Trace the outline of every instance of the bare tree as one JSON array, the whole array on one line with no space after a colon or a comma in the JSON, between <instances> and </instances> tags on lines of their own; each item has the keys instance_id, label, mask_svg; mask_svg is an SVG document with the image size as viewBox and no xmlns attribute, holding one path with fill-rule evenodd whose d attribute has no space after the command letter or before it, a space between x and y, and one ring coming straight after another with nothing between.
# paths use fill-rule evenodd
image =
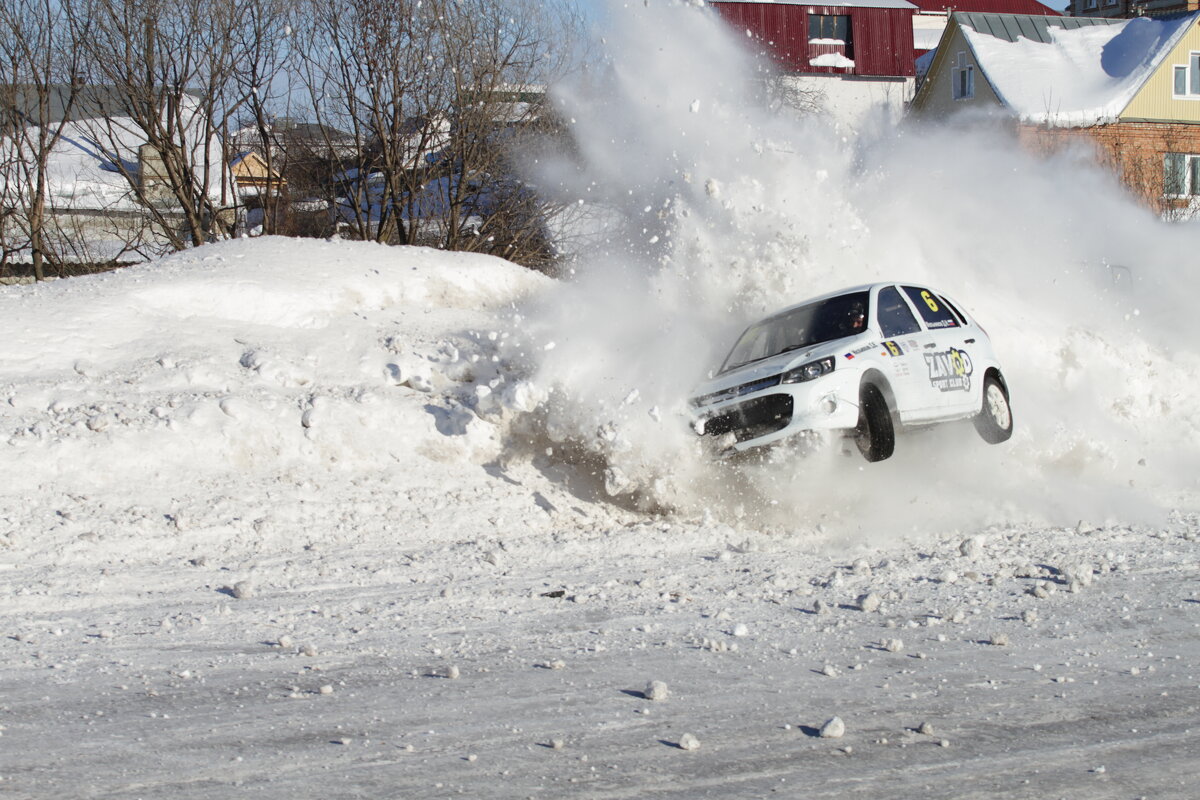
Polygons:
<instances>
[{"instance_id":1,"label":"bare tree","mask_svg":"<svg viewBox=\"0 0 1200 800\"><path fill-rule=\"evenodd\" d=\"M263 158L268 176L267 185L254 200L261 209L263 233L275 233L284 229L286 205L281 181L272 179L285 173L284 156L287 150L282 146L275 121L281 111L286 111L298 87L294 85L295 65L294 32L299 16L295 11L295 4L286 0L260 0L245 4L240 19L231 29L235 63L224 107L226 126L221 138L226 144L227 161L240 155L243 147L249 146ZM236 131L227 130L230 120L236 120Z\"/></svg>"},{"instance_id":2,"label":"bare tree","mask_svg":"<svg viewBox=\"0 0 1200 800\"><path fill-rule=\"evenodd\" d=\"M35 280L45 280L48 264L61 273L61 254L53 247L55 220L48 202L51 156L80 98L82 88L77 78L80 65L79 49L71 42L71 33L88 34L87 17L77 14L69 3L46 0L6 0L0 7L0 63L6 83L0 94L0 145L5 149L0 155L3 186L0 197L0 230L6 262L12 251L28 249Z\"/></svg>"},{"instance_id":3,"label":"bare tree","mask_svg":"<svg viewBox=\"0 0 1200 800\"><path fill-rule=\"evenodd\" d=\"M384 4L354 0L335 6L313 0L306 13L313 23L310 37L304 44L304 71L313 113L332 153L334 136L340 131L353 142L353 149L334 166L329 202L342 229L357 238L402 244L423 243L458 250L486 250L520 261L525 254L541 260L550 252L539 197L514 177L518 154L553 130L545 121L546 85L571 66L570 50L579 34L579 22L566 5L520 0L406 0Z\"/></svg>"},{"instance_id":4,"label":"bare tree","mask_svg":"<svg viewBox=\"0 0 1200 800\"><path fill-rule=\"evenodd\" d=\"M523 0L445 0L438 17L440 38L451 66L454 103L450 111L452 135L447 160L453 166L454 178L448 185L445 248L488 252L533 265L542 265L550 256L546 218L557 211L552 201L516 179L516 165L534 149L561 143L558 123L545 104L547 87L576 65L574 48L580 39L580 21L567 6Z\"/></svg>"},{"instance_id":5,"label":"bare tree","mask_svg":"<svg viewBox=\"0 0 1200 800\"><path fill-rule=\"evenodd\" d=\"M89 55L89 76L94 83L108 87L119 102L119 114L95 118L95 137L111 150L113 167L125 177L133 193L173 248L180 249L233 233L236 198L220 137L225 121L224 101L237 66L232 33L255 0L74 0L86 6L93 21L92 36L77 39Z\"/></svg>"},{"instance_id":6,"label":"bare tree","mask_svg":"<svg viewBox=\"0 0 1200 800\"><path fill-rule=\"evenodd\" d=\"M381 4L365 0L352 0L336 6L316 0L307 7L312 23L311 37L305 44L304 71L318 136L323 138L331 169L328 200L341 227L357 238L403 244L419 240L420 215L412 213L422 191L428 167L427 159L445 146L447 109L451 101L447 77L450 69L435 37L439 3L401 1ZM350 147L335 140L344 135L351 139Z\"/></svg>"}]
</instances>

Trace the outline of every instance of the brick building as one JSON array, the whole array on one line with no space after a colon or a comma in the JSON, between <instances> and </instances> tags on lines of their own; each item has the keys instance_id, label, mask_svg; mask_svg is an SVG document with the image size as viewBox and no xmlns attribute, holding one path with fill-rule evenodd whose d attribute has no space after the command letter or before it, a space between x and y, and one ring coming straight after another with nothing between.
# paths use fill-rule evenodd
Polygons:
<instances>
[{"instance_id":1,"label":"brick building","mask_svg":"<svg viewBox=\"0 0 1200 800\"><path fill-rule=\"evenodd\" d=\"M1094 146L1100 161L1111 166L1130 190L1157 211L1169 217L1200 214L1200 12L1154 18L1090 18L954 13L941 40L925 81L919 87L910 110L917 117L936 118L970 111L1003 115L1017 126L1020 140L1031 148L1045 151L1083 140Z\"/></svg>"}]
</instances>

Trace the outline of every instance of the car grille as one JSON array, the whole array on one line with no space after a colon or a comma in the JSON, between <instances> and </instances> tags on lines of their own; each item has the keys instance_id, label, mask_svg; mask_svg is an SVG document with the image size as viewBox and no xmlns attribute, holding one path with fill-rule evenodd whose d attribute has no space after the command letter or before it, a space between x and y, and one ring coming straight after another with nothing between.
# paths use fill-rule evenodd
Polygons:
<instances>
[{"instance_id":1,"label":"car grille","mask_svg":"<svg viewBox=\"0 0 1200 800\"><path fill-rule=\"evenodd\" d=\"M739 404L705 421L704 434L718 436L732 432L739 443L784 429L791 422L794 404L791 394L772 394Z\"/></svg>"},{"instance_id":2,"label":"car grille","mask_svg":"<svg viewBox=\"0 0 1200 800\"><path fill-rule=\"evenodd\" d=\"M699 407L713 404L763 390L780 384L782 375L774 375L769 377L691 399L692 406Z\"/></svg>"}]
</instances>

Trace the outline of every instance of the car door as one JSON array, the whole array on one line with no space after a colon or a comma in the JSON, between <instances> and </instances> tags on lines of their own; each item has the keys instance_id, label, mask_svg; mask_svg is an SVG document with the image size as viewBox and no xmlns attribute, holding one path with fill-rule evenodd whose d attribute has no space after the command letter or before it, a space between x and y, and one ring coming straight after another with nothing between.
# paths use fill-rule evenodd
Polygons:
<instances>
[{"instance_id":1,"label":"car door","mask_svg":"<svg viewBox=\"0 0 1200 800\"><path fill-rule=\"evenodd\" d=\"M921 325L916 314L897 286L886 286L879 289L875 303L876 326L883 337L881 367L891 386L901 420L908 421L930 404L925 364L922 354L924 344L932 340Z\"/></svg>"},{"instance_id":2,"label":"car door","mask_svg":"<svg viewBox=\"0 0 1200 800\"><path fill-rule=\"evenodd\" d=\"M924 362L923 387L925 403L918 413L919 418L930 419L963 415L975 409L974 370L972 350L976 340L970 333L967 321L958 314L946 300L926 287L903 285L901 289L919 315L924 331L921 340L921 351Z\"/></svg>"}]
</instances>

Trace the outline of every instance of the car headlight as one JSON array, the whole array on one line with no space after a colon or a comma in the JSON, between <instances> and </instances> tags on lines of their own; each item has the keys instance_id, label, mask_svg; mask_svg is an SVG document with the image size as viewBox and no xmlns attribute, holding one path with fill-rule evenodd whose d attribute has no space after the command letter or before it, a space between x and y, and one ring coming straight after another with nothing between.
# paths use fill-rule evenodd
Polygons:
<instances>
[{"instance_id":1,"label":"car headlight","mask_svg":"<svg viewBox=\"0 0 1200 800\"><path fill-rule=\"evenodd\" d=\"M829 357L805 364L783 373L781 383L788 384L810 381L829 373L833 371L835 366L835 358Z\"/></svg>"}]
</instances>

